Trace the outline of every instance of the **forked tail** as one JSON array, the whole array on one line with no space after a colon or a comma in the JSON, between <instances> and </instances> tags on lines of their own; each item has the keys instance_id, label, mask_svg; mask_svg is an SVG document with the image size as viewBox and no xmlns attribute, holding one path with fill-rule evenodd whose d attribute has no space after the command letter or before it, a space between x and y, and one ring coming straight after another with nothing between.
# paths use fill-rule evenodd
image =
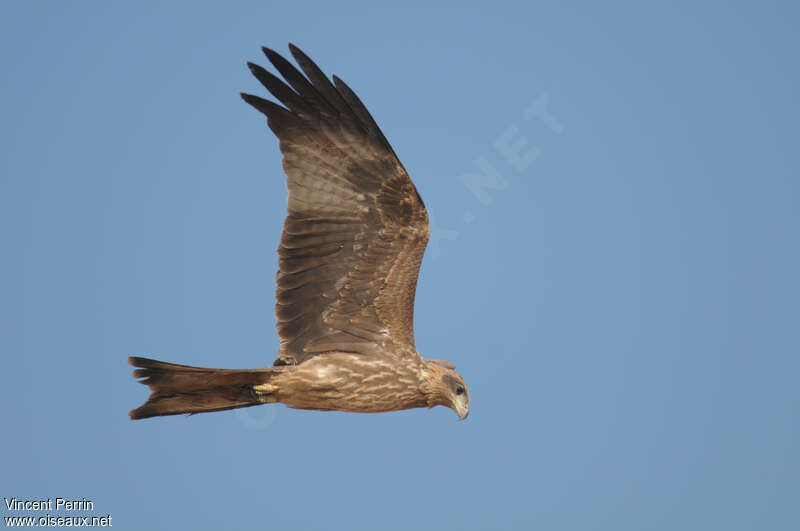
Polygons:
<instances>
[{"instance_id":1,"label":"forked tail","mask_svg":"<svg viewBox=\"0 0 800 531\"><path fill-rule=\"evenodd\" d=\"M173 364L140 357L130 357L128 362L137 368L133 374L135 378L141 378L140 382L149 386L152 392L146 403L129 413L131 419L141 419L157 416L218 411L252 406L277 401L272 395L276 387L270 384L270 380L277 370L271 367L259 369L233 370L204 368Z\"/></svg>"}]
</instances>

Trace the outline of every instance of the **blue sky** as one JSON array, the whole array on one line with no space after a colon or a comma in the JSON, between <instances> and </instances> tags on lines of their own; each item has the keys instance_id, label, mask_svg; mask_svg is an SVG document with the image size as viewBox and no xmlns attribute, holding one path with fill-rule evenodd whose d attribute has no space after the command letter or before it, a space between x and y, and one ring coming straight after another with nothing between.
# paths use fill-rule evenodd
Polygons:
<instances>
[{"instance_id":1,"label":"blue sky","mask_svg":"<svg viewBox=\"0 0 800 531\"><path fill-rule=\"evenodd\" d=\"M797 124L800 118L797 48L798 7L790 3L547 2L377 6L373 3L107 3L5 2L0 9L0 117L0 320L3 420L0 496L89 498L117 529L512 529L582 530L789 529L799 526L800 368ZM363 99L414 179L431 212L433 233L417 292L416 343L425 356L453 360L470 386L472 412L464 423L446 408L371 415L293 411L282 406L132 422L126 412L145 400L148 390L132 381L127 355L146 355L174 362L219 367L254 367L272 363L278 344L274 328L274 271L286 193L276 141L259 114L238 99L238 91L265 93L244 65L248 60L266 64L261 44L285 52L288 41L300 45L326 72L340 75Z\"/></svg>"}]
</instances>

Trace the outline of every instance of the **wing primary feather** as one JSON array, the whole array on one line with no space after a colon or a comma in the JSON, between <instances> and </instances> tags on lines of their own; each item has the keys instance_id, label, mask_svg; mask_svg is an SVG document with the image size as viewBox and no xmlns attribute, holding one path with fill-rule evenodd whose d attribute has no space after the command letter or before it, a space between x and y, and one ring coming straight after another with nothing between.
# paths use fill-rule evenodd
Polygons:
<instances>
[{"instance_id":1,"label":"wing primary feather","mask_svg":"<svg viewBox=\"0 0 800 531\"><path fill-rule=\"evenodd\" d=\"M314 62L301 50L295 45L290 43L289 48L293 56L315 88L326 98L329 103L342 113L353 116L353 112L328 78Z\"/></svg>"},{"instance_id":2,"label":"wing primary feather","mask_svg":"<svg viewBox=\"0 0 800 531\"><path fill-rule=\"evenodd\" d=\"M363 125L368 133L378 139L384 147L388 149L400 162L392 147L363 103L351 88L340 78L333 74L333 79L337 89Z\"/></svg>"},{"instance_id":3,"label":"wing primary feather","mask_svg":"<svg viewBox=\"0 0 800 531\"><path fill-rule=\"evenodd\" d=\"M239 93L243 100L261 112L268 117L280 111L288 112L287 110L271 101L246 93Z\"/></svg>"},{"instance_id":4,"label":"wing primary feather","mask_svg":"<svg viewBox=\"0 0 800 531\"><path fill-rule=\"evenodd\" d=\"M291 110L303 114L310 114L312 110L299 96L299 95L290 88L277 77L260 66L248 61L247 65L253 74L266 89Z\"/></svg>"},{"instance_id":5,"label":"wing primary feather","mask_svg":"<svg viewBox=\"0 0 800 531\"><path fill-rule=\"evenodd\" d=\"M262 50L273 65L293 88L299 94L305 98L321 112L330 115L335 115L337 111L331 104L327 102L307 79L290 63L275 51L262 46Z\"/></svg>"}]
</instances>

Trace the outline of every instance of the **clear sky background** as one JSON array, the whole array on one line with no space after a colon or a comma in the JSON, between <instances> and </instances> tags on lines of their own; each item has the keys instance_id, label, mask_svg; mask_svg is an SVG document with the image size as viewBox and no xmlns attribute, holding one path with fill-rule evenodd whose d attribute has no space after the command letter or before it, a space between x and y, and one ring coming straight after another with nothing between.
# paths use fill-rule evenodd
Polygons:
<instances>
[{"instance_id":1,"label":"clear sky background","mask_svg":"<svg viewBox=\"0 0 800 531\"><path fill-rule=\"evenodd\" d=\"M0 6L0 202L1 496L89 498L97 515L112 514L114 529L348 529L739 530L800 528L800 381L798 159L798 8L791 2L673 2L476 4L276 3L20 2ZM273 308L277 245L287 200L277 141L238 91L266 94L244 65L248 60L266 64L260 45L287 52L286 43L297 43L324 69L345 79L364 100L415 181L432 214L432 235L417 294L416 339L422 354L454 361L470 386L472 411L465 423L445 408L373 415L294 411L282 406L132 422L126 414L149 394L130 377L129 354L218 368L270 365L277 351Z\"/></svg>"}]
</instances>

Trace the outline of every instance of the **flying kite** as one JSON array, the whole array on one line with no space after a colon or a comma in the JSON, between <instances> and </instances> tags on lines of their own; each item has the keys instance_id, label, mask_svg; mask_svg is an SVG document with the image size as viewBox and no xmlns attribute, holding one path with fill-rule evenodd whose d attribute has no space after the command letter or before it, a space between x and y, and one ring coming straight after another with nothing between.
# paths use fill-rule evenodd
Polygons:
<instances>
[{"instance_id":1,"label":"flying kite","mask_svg":"<svg viewBox=\"0 0 800 531\"><path fill-rule=\"evenodd\" d=\"M137 368L132 374L153 391L145 404L129 412L132 419L179 414L219 411L280 402L292 408L372 413L438 406L450 407L462 420L469 414L469 396L465 382L450 362L423 358L414 347L413 312L418 273L429 236L428 216L421 197L386 138L356 94L335 74L331 81L299 48L288 45L303 73L272 49L262 50L286 82L255 64L247 63L252 73L283 106L254 95L240 94L244 100L266 116L268 126L279 139L288 186L288 212L280 242L276 298L277 331L281 341L277 359L271 367L244 370L212 369L173 364L140 357L129 357L129 363Z\"/></svg>"}]
</instances>

